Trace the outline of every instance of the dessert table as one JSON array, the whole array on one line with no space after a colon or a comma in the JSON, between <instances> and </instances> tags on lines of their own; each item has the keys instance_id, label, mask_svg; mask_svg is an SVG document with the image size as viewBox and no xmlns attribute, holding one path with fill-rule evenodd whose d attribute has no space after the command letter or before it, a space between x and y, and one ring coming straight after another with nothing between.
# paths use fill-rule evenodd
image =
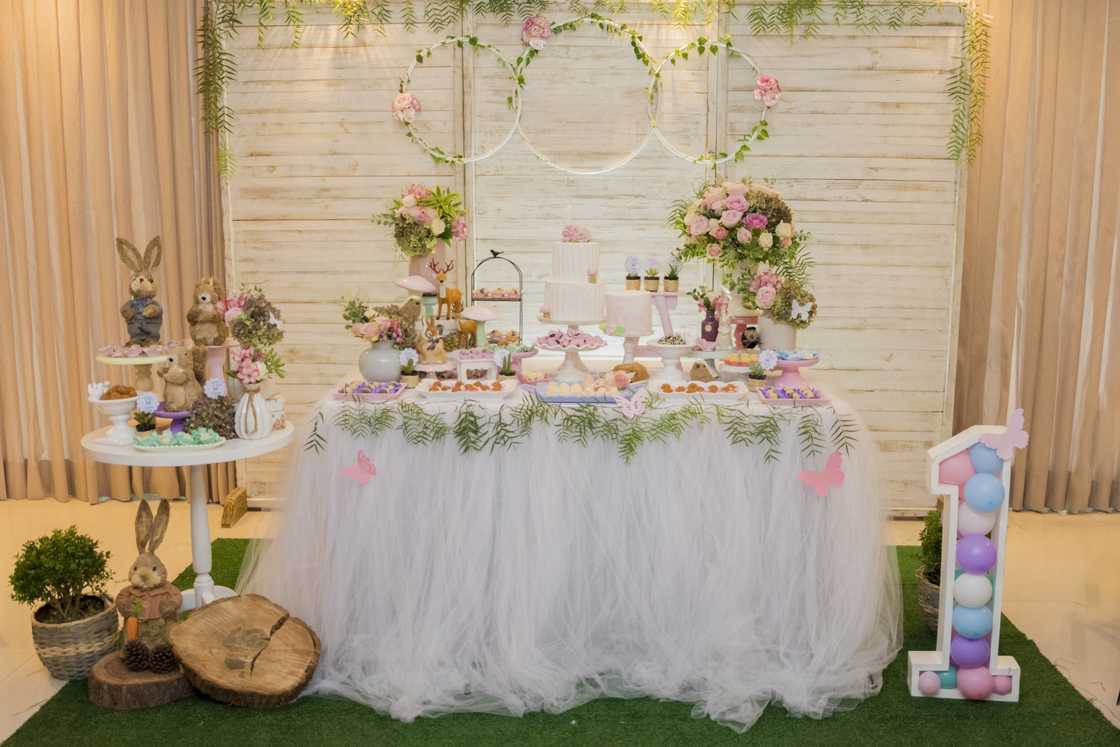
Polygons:
<instances>
[{"instance_id":1,"label":"dessert table","mask_svg":"<svg viewBox=\"0 0 1120 747\"><path fill-rule=\"evenodd\" d=\"M130 445L120 445L109 442L105 437L108 427L86 433L81 440L82 447L91 458L102 463L139 467L189 467L188 477L191 523L192 566L196 573L194 587L183 592L182 610L190 610L220 598L234 595L234 591L227 587L216 585L210 573L212 566L211 542L206 507L207 499L206 466L256 457L287 447L292 439L294 427L290 423L263 438L252 440L232 439L215 448L194 450L141 451Z\"/></svg>"},{"instance_id":2,"label":"dessert table","mask_svg":"<svg viewBox=\"0 0 1120 747\"><path fill-rule=\"evenodd\" d=\"M597 697L654 697L694 703L694 713L745 731L772 701L798 716L824 717L879 692L882 671L901 648L900 599L895 557L885 543L886 501L870 436L842 401L819 407L768 407L756 401L716 407L695 399L655 401L635 418L612 406L550 407L519 393L504 401L437 402L417 398L377 405L322 400L302 435L284 510L276 513L270 539L253 545L237 589L265 594L311 625L324 641L323 655L307 693L332 693L363 702L400 720L464 711L519 715L533 710L562 711ZM797 476L801 470L823 470L832 452L841 451L844 480L821 497Z\"/></svg>"}]
</instances>

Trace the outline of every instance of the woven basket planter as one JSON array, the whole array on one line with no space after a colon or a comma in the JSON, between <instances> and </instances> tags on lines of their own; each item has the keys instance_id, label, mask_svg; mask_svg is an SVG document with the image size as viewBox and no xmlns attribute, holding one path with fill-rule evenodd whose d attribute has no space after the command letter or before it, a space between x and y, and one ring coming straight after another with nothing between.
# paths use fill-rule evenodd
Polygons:
<instances>
[{"instance_id":1,"label":"woven basket planter","mask_svg":"<svg viewBox=\"0 0 1120 747\"><path fill-rule=\"evenodd\" d=\"M932 583L925 576L923 567L919 567L916 574L917 580L917 595L922 618L930 632L937 633L940 607L940 586Z\"/></svg>"},{"instance_id":2,"label":"woven basket planter","mask_svg":"<svg viewBox=\"0 0 1120 747\"><path fill-rule=\"evenodd\" d=\"M119 616L111 600L102 596L105 606L103 611L78 621L58 624L41 623L37 618L38 610L32 617L32 635L37 654L51 676L63 680L82 679L100 658L116 647Z\"/></svg>"}]
</instances>

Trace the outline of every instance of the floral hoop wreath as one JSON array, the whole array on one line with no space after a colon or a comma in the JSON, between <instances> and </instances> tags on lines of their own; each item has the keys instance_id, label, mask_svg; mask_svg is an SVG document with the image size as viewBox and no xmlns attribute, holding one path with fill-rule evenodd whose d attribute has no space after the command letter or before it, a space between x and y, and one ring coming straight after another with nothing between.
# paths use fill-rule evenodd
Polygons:
<instances>
[{"instance_id":1,"label":"floral hoop wreath","mask_svg":"<svg viewBox=\"0 0 1120 747\"><path fill-rule=\"evenodd\" d=\"M627 38L636 58L646 69L651 76L655 68L653 59L644 45L642 36L633 27L606 18L593 13L549 25L552 36L575 30L589 23L610 35ZM653 135L653 120L651 116L651 126L637 147L618 161L606 167L594 169L574 169L555 163L535 147L523 129L519 119L516 127L530 151L542 162L560 171L579 176L601 175L624 167L644 150ZM517 59L516 63L519 80L524 83L524 71L533 60L543 51L544 44L539 47L530 45ZM647 114L651 104L647 101Z\"/></svg>"},{"instance_id":2,"label":"floral hoop wreath","mask_svg":"<svg viewBox=\"0 0 1120 747\"><path fill-rule=\"evenodd\" d=\"M524 79L519 69L495 47L472 36L450 36L430 46L417 51L415 57L400 82L396 99L391 109L394 116L404 125L407 137L422 148L435 162L455 165L471 163L489 158L507 145L514 133L518 131L521 114L521 99L520 94ZM414 113L420 111L419 101L409 93L409 86L417 66L430 59L435 50L452 44L460 48L470 47L489 51L507 72L514 85L513 91L506 99L507 106L514 114L511 126L499 143L482 154L468 157L461 153L450 153L439 147L430 144L413 127Z\"/></svg>"},{"instance_id":3,"label":"floral hoop wreath","mask_svg":"<svg viewBox=\"0 0 1120 747\"><path fill-rule=\"evenodd\" d=\"M647 92L647 111L653 132L664 147L675 156L699 164L706 164L713 168L732 160L738 162L750 151L753 143L768 139L767 113L780 97L780 88L774 79L764 76L754 60L734 46L729 35L716 39L698 38L675 49L653 67L650 72L651 79ZM713 151L697 155L687 154L672 144L657 125L656 113L661 87L661 72L666 64L675 65L679 59L687 60L690 53L715 55L719 49L724 49L729 59L738 58L748 63L754 71L757 80L761 82L764 78L772 81L773 89L765 92L756 84L755 98L759 100L762 107L760 117L749 132L738 138L736 149L730 153Z\"/></svg>"}]
</instances>

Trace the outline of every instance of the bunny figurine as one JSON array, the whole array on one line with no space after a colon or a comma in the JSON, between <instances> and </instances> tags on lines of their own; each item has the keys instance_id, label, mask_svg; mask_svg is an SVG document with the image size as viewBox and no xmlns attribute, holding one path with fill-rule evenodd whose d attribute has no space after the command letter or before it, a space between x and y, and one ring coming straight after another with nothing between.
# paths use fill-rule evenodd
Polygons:
<instances>
[{"instance_id":1,"label":"bunny figurine","mask_svg":"<svg viewBox=\"0 0 1120 747\"><path fill-rule=\"evenodd\" d=\"M159 266L162 256L161 238L157 236L150 241L142 256L136 247L125 239L117 238L117 250L122 261L131 271L129 287L132 298L121 307L121 314L127 325L130 345L148 346L159 342L162 322L163 309L155 299L157 288L153 271Z\"/></svg>"},{"instance_id":2,"label":"bunny figurine","mask_svg":"<svg viewBox=\"0 0 1120 747\"><path fill-rule=\"evenodd\" d=\"M177 662L167 637L167 625L174 620L182 602L182 593L167 580L167 571L162 561L155 555L155 551L162 542L168 526L171 505L167 499L161 500L154 519L147 501L141 498L135 520L136 541L139 555L129 571L130 585L119 592L116 599L116 609L126 620L126 631L123 658L128 668L133 671L169 672L175 669Z\"/></svg>"}]
</instances>

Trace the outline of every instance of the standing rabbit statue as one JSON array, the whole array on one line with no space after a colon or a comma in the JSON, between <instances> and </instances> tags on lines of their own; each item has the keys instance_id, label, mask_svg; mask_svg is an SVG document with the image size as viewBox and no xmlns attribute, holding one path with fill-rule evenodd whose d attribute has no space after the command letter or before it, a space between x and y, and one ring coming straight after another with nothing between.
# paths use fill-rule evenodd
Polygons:
<instances>
[{"instance_id":1,"label":"standing rabbit statue","mask_svg":"<svg viewBox=\"0 0 1120 747\"><path fill-rule=\"evenodd\" d=\"M126 620L123 658L128 668L133 671L169 672L177 668L177 661L170 645L167 634L168 624L173 622L182 603L182 593L167 580L167 571L162 561L155 555L155 551L162 542L169 523L170 505L167 499L161 500L154 519L147 501L141 498L135 520L136 541L139 555L129 571L130 585L119 592L116 599L116 609Z\"/></svg>"},{"instance_id":2,"label":"standing rabbit statue","mask_svg":"<svg viewBox=\"0 0 1120 747\"><path fill-rule=\"evenodd\" d=\"M123 238L117 238L117 249L121 260L130 270L129 290L132 298L121 307L121 314L126 323L129 335L129 344L143 346L154 345L160 341L163 311L159 303L154 300L157 289L154 273L162 258L161 238L157 236L150 241L142 256L136 247Z\"/></svg>"}]
</instances>

